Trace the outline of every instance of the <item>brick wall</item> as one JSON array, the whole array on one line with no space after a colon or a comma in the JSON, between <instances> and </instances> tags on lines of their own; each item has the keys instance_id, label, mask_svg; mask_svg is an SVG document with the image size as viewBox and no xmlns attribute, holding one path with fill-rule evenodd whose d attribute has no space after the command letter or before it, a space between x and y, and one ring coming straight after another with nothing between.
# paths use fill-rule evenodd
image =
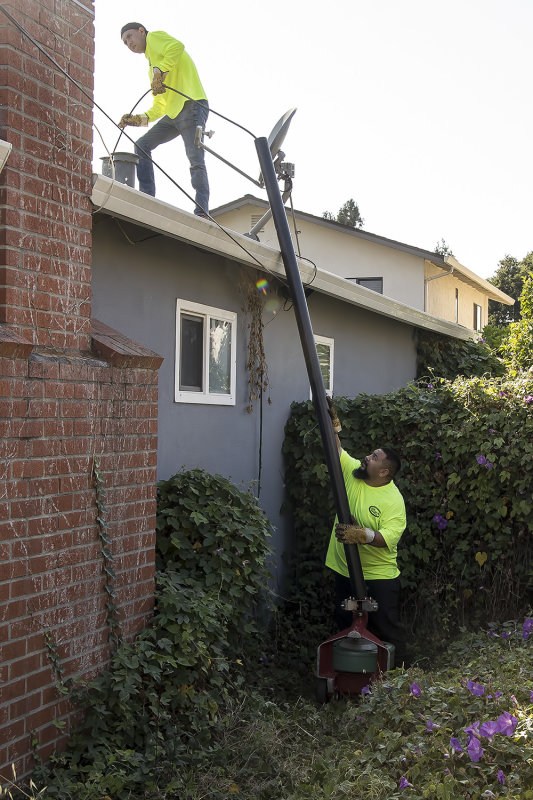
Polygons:
<instances>
[{"instance_id":1,"label":"brick wall","mask_svg":"<svg viewBox=\"0 0 533 800\"><path fill-rule=\"evenodd\" d=\"M108 664L111 621L105 604L110 590L116 595L120 635L128 639L145 624L153 605L157 407L157 374L162 358L91 319L91 104L0 11L0 137L14 145L0 181L0 774L9 775L12 761L22 776L32 767L32 738L42 759L63 745L75 715L55 686L59 666L65 677L91 677ZM2 5L90 93L93 86L93 14L69 0L20 0ZM106 493L104 519L97 520L97 489ZM63 732L54 723L58 720L67 724ZM102 547L102 532L110 542ZM112 573L103 570L112 563Z\"/></svg>"}]
</instances>

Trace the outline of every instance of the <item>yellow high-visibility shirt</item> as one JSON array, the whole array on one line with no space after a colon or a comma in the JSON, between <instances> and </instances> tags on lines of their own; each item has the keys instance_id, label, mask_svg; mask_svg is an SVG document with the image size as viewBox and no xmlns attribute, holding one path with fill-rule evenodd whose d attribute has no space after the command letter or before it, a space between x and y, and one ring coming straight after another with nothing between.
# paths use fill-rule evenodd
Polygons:
<instances>
[{"instance_id":1,"label":"yellow high-visibility shirt","mask_svg":"<svg viewBox=\"0 0 533 800\"><path fill-rule=\"evenodd\" d=\"M166 84L182 92L195 100L207 99L195 66L182 43L162 30L147 33L145 55L149 62L149 75L151 84L153 73L153 68L157 67L163 72L168 72L164 79ZM152 107L146 113L150 122L154 121L165 115L173 119L180 113L187 98L168 89L163 94L155 95Z\"/></svg>"},{"instance_id":2,"label":"yellow high-visibility shirt","mask_svg":"<svg viewBox=\"0 0 533 800\"><path fill-rule=\"evenodd\" d=\"M361 465L360 461L350 456L342 449L340 459L343 476L346 486L350 511L360 525L381 533L387 545L386 547L377 547L370 545L357 545L364 577L365 580L378 579L392 579L400 574L397 564L397 545L406 526L405 504L402 495L393 481L381 487L371 487L362 479L358 479L353 476L353 471ZM335 524L339 521L335 518L326 558L326 566L346 577L349 575L343 544L335 538Z\"/></svg>"}]
</instances>

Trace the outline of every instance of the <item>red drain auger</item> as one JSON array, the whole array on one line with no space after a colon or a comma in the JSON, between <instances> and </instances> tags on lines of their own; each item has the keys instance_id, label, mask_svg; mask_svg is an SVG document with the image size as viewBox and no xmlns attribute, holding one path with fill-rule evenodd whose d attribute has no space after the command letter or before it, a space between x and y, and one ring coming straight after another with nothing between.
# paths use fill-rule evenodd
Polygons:
<instances>
[{"instance_id":1,"label":"red drain auger","mask_svg":"<svg viewBox=\"0 0 533 800\"><path fill-rule=\"evenodd\" d=\"M377 676L393 666L393 648L384 644L366 629L368 613L377 609L377 603L367 595L357 545L347 543L345 550L351 585L352 597L345 599L344 608L353 613L352 625L319 645L317 653L317 699L321 702L345 694L357 694ZM350 524L350 510L336 443L328 409L325 390L305 295L268 141L264 136L254 140L274 222L293 304L310 383L338 519L342 523Z\"/></svg>"}]
</instances>

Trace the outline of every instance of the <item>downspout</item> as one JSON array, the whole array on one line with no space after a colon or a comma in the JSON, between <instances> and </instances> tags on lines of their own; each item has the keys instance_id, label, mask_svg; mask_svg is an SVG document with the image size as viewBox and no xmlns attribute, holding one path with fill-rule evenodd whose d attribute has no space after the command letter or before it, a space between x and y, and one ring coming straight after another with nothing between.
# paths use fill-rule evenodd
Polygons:
<instances>
[{"instance_id":1,"label":"downspout","mask_svg":"<svg viewBox=\"0 0 533 800\"><path fill-rule=\"evenodd\" d=\"M433 280L437 279L451 275L454 271L454 266L449 264L449 268L447 271L431 276L424 278L424 312L427 312L428 290L428 283Z\"/></svg>"}]
</instances>

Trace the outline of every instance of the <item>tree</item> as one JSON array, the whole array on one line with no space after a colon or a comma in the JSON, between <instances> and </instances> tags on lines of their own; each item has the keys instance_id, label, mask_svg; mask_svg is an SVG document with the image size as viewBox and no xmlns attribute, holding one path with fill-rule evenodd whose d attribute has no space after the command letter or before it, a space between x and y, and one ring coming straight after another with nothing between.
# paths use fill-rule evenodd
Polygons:
<instances>
[{"instance_id":1,"label":"tree","mask_svg":"<svg viewBox=\"0 0 533 800\"><path fill-rule=\"evenodd\" d=\"M454 257L454 254L450 247L447 244L443 237L436 245L434 251L436 253L443 256L450 256Z\"/></svg>"},{"instance_id":2,"label":"tree","mask_svg":"<svg viewBox=\"0 0 533 800\"><path fill-rule=\"evenodd\" d=\"M509 323L509 334L501 347L505 360L511 375L533 368L533 270L524 275L523 288L520 296L521 320Z\"/></svg>"},{"instance_id":3,"label":"tree","mask_svg":"<svg viewBox=\"0 0 533 800\"><path fill-rule=\"evenodd\" d=\"M360 214L360 211L357 203L353 199L349 199L340 208L336 216L329 211L323 212L323 218L328 220L337 222L344 225L355 228L362 228L364 221Z\"/></svg>"},{"instance_id":4,"label":"tree","mask_svg":"<svg viewBox=\"0 0 533 800\"><path fill-rule=\"evenodd\" d=\"M516 303L512 306L507 306L494 300L489 300L489 324L500 326L505 326L513 322L518 322L521 318L521 305L520 298L523 288L525 279L529 271L533 270L533 250L519 262L514 256L507 255L499 262L499 266L496 272L488 281L505 293L514 298Z\"/></svg>"}]
</instances>

